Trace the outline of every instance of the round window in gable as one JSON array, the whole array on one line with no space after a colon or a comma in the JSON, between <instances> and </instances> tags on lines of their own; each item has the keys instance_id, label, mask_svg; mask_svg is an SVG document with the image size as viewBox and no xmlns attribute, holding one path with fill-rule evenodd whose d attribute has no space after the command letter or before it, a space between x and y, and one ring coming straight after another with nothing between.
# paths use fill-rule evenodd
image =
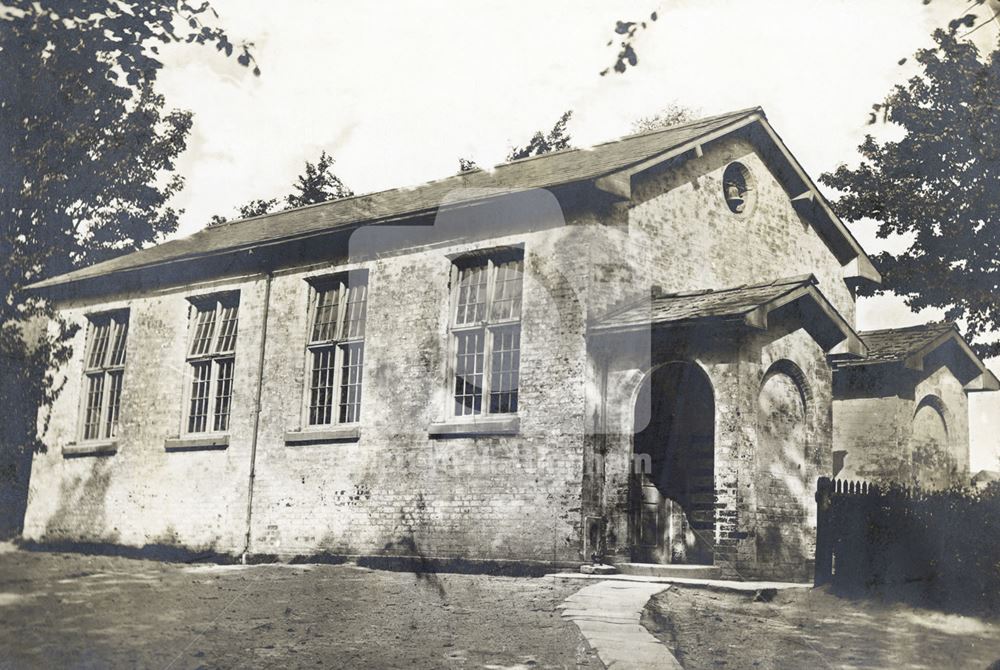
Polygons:
<instances>
[{"instance_id":1,"label":"round window in gable","mask_svg":"<svg viewBox=\"0 0 1000 670\"><path fill-rule=\"evenodd\" d=\"M726 167L723 176L723 194L730 211L737 214L747 214L753 209L756 199L755 181L751 172L746 166L738 162L733 162Z\"/></svg>"}]
</instances>

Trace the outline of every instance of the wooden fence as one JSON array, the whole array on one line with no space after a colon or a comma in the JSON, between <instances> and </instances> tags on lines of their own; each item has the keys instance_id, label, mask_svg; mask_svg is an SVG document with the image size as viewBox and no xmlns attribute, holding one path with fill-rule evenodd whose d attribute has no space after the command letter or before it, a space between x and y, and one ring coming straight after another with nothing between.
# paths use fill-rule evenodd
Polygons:
<instances>
[{"instance_id":1,"label":"wooden fence","mask_svg":"<svg viewBox=\"0 0 1000 670\"><path fill-rule=\"evenodd\" d=\"M899 486L880 487L869 483L820 478L817 487L817 539L814 584L831 584L839 591L877 593L884 596L900 596L947 609L1000 611L1000 485L981 491L961 490L927 491Z\"/></svg>"}]
</instances>

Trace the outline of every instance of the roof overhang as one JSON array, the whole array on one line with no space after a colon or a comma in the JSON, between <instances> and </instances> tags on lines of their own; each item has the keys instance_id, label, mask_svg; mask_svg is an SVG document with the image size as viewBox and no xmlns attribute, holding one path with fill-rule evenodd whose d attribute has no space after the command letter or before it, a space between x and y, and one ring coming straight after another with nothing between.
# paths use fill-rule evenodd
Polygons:
<instances>
[{"instance_id":1,"label":"roof overhang","mask_svg":"<svg viewBox=\"0 0 1000 670\"><path fill-rule=\"evenodd\" d=\"M840 261L844 280L853 287L864 282L881 284L881 276L868 256L851 232L833 211L829 203L768 122L761 110L735 121L731 124L700 136L654 157L636 163L626 168L609 173L594 180L594 187L627 201L632 198L632 177L689 152L696 157L703 155L705 145L740 130L746 130L750 140L772 159L772 167L791 199L792 204L797 213L814 227Z\"/></svg>"},{"instance_id":2,"label":"roof overhang","mask_svg":"<svg viewBox=\"0 0 1000 670\"><path fill-rule=\"evenodd\" d=\"M926 358L941 347L950 343L956 346L968 363L975 367L979 374L975 376L962 387L967 392L983 392L1000 390L1000 380L986 366L956 329L952 328L935 338L904 358L902 362L903 366L910 370L920 371L924 370Z\"/></svg>"},{"instance_id":3,"label":"roof overhang","mask_svg":"<svg viewBox=\"0 0 1000 670\"><path fill-rule=\"evenodd\" d=\"M749 308L726 314L717 314L677 319L658 319L652 316L644 323L629 322L624 324L615 323L613 318L593 324L588 328L588 336L599 337L634 332L686 327L706 323L726 323L760 331L769 330L769 323L776 318L797 320L828 355L844 358L864 358L868 353L863 342L851 326L829 302L816 285L816 279L810 276L807 280L799 282L789 290ZM650 304L659 298L652 297Z\"/></svg>"}]
</instances>

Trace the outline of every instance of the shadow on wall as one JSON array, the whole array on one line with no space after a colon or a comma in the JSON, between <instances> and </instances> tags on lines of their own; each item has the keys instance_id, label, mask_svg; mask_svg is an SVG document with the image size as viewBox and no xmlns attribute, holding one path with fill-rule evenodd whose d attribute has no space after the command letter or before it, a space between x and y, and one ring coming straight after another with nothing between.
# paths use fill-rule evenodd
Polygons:
<instances>
[{"instance_id":1,"label":"shadow on wall","mask_svg":"<svg viewBox=\"0 0 1000 670\"><path fill-rule=\"evenodd\" d=\"M808 459L808 424L809 396L800 372L793 366L775 365L764 377L758 399L758 436L756 468L757 514L756 544L757 562L761 573L806 578L810 576L815 539L814 522L809 512L813 497L812 466Z\"/></svg>"}]
</instances>

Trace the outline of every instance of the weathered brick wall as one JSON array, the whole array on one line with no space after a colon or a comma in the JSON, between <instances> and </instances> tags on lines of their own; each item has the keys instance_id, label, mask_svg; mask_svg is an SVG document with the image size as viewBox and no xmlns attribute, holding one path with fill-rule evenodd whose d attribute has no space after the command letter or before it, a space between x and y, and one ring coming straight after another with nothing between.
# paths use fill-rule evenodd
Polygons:
<instances>
[{"instance_id":1,"label":"weathered brick wall","mask_svg":"<svg viewBox=\"0 0 1000 670\"><path fill-rule=\"evenodd\" d=\"M935 369L925 370L925 376L916 385L914 395L914 413L922 401L933 399L941 401L934 403L942 413L947 433L947 442L944 447L955 461L959 475L964 483L969 477L969 424L968 397L961 383L947 367L941 366Z\"/></svg>"},{"instance_id":2,"label":"weathered brick wall","mask_svg":"<svg viewBox=\"0 0 1000 670\"><path fill-rule=\"evenodd\" d=\"M307 283L302 272L274 279L262 420L253 513L253 552L287 555L325 551L346 554L382 553L578 561L583 427L583 299L586 287L587 230L572 227L416 252L362 264L369 269L369 296L363 405L358 442L285 446L283 431L301 429L305 357ZM524 242L526 263L521 366L520 435L507 437L429 438L430 423L445 420L450 403L445 376L450 256L474 248Z\"/></svg>"},{"instance_id":3,"label":"weathered brick wall","mask_svg":"<svg viewBox=\"0 0 1000 670\"><path fill-rule=\"evenodd\" d=\"M941 366L918 373L905 370L900 366L881 366L868 370L848 369L837 373L837 394L833 403L834 421L834 450L846 452L844 467L838 476L845 479L888 480L911 482L915 474L912 458L915 414L921 402L929 398L938 399L947 431L947 449L955 461L961 477L967 477L969 464L968 400L961 383L947 367Z\"/></svg>"},{"instance_id":4,"label":"weathered brick wall","mask_svg":"<svg viewBox=\"0 0 1000 670\"><path fill-rule=\"evenodd\" d=\"M810 272L819 276L822 290L850 321L854 304L841 278L841 267L813 230L794 213L786 195L748 144L727 141L706 147L705 156L682 165L679 172L637 180L638 205L628 210L582 200L570 203L569 226L547 220L517 233L492 221L460 244L445 238L404 253L388 252L350 267L331 259L331 266L280 271L272 281L251 528L251 552L286 556L318 552L579 560L582 515L609 510L609 539L618 552L629 543L627 497L634 392L655 356L696 360L710 377L716 394L716 453L719 557L733 574L756 562L754 467L759 380L774 356L790 357L823 385L803 333L788 333L790 345L774 345L702 334L694 348L678 349L676 341L635 343L613 372L602 400L600 366L586 355L585 321L622 297L645 293L654 282L668 290L718 288ZM120 296L99 305L68 304L64 314L80 323L88 311L129 305L133 313L116 456L64 458L60 446L73 441L78 427L84 333L75 341L76 355L63 372L68 382L44 438L50 450L36 457L25 537L33 539L84 539L135 545L165 542L238 553L243 548L264 279L230 281L196 290L242 289L230 447L220 451L164 452L163 439L179 433L187 368L184 359L188 286L140 296ZM445 366L449 255L471 249L524 243L526 270L522 341L520 434L512 437L431 438L427 427L445 418L448 396ZM302 428L308 275L367 267L370 284L360 439L355 442L285 445L285 432ZM748 216L732 215L722 197L721 171L737 157L757 175L757 206ZM814 440L818 470L829 462L821 437Z\"/></svg>"},{"instance_id":5,"label":"weathered brick wall","mask_svg":"<svg viewBox=\"0 0 1000 670\"><path fill-rule=\"evenodd\" d=\"M761 343L756 402L757 436L752 480L755 525L753 531L756 560L748 574L773 577L782 576L806 579L811 575L811 562L815 553L816 512L814 494L817 479L830 473L832 454L832 374L822 350L803 329L789 325L785 329L777 328Z\"/></svg>"},{"instance_id":6,"label":"weathered brick wall","mask_svg":"<svg viewBox=\"0 0 1000 670\"><path fill-rule=\"evenodd\" d=\"M666 291L686 291L705 288L724 288L809 273L816 274L822 292L848 322L853 324L855 319L854 299L844 281L842 267L814 228L796 213L789 197L749 142L731 138L705 146L703 157L691 159L675 169L638 179L633 190L638 203L629 213L630 234L633 239L632 263ZM723 197L723 172L731 161L741 161L752 173L756 182L756 205L749 213L735 214L730 211Z\"/></svg>"},{"instance_id":7,"label":"weathered brick wall","mask_svg":"<svg viewBox=\"0 0 1000 670\"><path fill-rule=\"evenodd\" d=\"M153 296L120 296L105 303L67 305L61 314L82 326L73 341L74 356L56 378L65 377L66 386L51 410L48 425L42 436L48 451L34 456L24 537L29 540L107 542L132 546L155 544L183 545L190 548L239 553L244 545L253 394L261 321L262 281L228 281L224 287L241 290L230 447L220 451L165 452L164 439L178 436L181 427L183 390L188 378L185 357L189 295L215 291L219 287L195 287L165 291ZM79 442L82 371L86 334L86 313L129 306L131 313L116 455L64 457L62 447Z\"/></svg>"},{"instance_id":8,"label":"weathered brick wall","mask_svg":"<svg viewBox=\"0 0 1000 670\"><path fill-rule=\"evenodd\" d=\"M652 366L671 360L694 360L710 378L716 398L715 468L717 517L716 562L731 576L804 575L814 550L815 515L812 486L817 476L830 473L832 440L831 373L821 349L799 326L776 325L768 332L749 340L734 333L677 331L656 337L640 334L610 351L595 351L588 382L593 391L589 413L597 429L588 442L588 460L607 521L608 549L616 560L628 560L634 529L630 529L629 474L632 463L632 422L636 390ZM612 303L625 297L644 294L654 284L667 291L724 288L807 273L816 274L821 290L850 324L854 318L854 299L843 280L841 265L813 228L798 216L785 192L750 145L738 140L725 140L705 147L704 157L689 160L677 169L637 179L633 186L638 203L623 216L627 223L606 229L606 263L595 263L594 272L604 283L595 291L594 302ZM798 462L780 462L758 453L759 392L765 372L778 360L792 361L801 371L810 395L805 443ZM731 213L722 195L722 172L733 159L744 163L756 176L756 207L745 216ZM770 486L758 486L773 467L779 469ZM609 370L606 383L600 370L606 359ZM599 391L607 383L603 406ZM591 496L584 499L598 513ZM606 426L599 415L606 411Z\"/></svg>"},{"instance_id":9,"label":"weathered brick wall","mask_svg":"<svg viewBox=\"0 0 1000 670\"><path fill-rule=\"evenodd\" d=\"M589 281L587 260L596 237L583 218L570 226L541 225L535 232L406 252L362 263L279 273L272 281L252 512L251 552L286 556L319 552L564 560L579 559L583 429L584 303ZM86 313L129 306L131 317L117 454L64 458L61 447L78 441L85 327L73 343L75 356L61 373L68 380L43 437L49 451L36 455L25 538L38 541L73 540L131 545L170 544L239 554L244 545L254 405L265 279L168 290L153 296L119 296L99 304L65 305L64 316L85 326ZM431 439L429 425L446 417L449 399L445 367L451 255L504 244L525 244L526 268L522 344L519 436ZM308 288L306 277L354 267L368 267L370 285L360 440L285 446L285 432L303 427ZM230 441L226 450L165 452L164 438L178 436L183 412L182 399L186 383L187 299L192 293L233 289L242 290Z\"/></svg>"}]
</instances>

